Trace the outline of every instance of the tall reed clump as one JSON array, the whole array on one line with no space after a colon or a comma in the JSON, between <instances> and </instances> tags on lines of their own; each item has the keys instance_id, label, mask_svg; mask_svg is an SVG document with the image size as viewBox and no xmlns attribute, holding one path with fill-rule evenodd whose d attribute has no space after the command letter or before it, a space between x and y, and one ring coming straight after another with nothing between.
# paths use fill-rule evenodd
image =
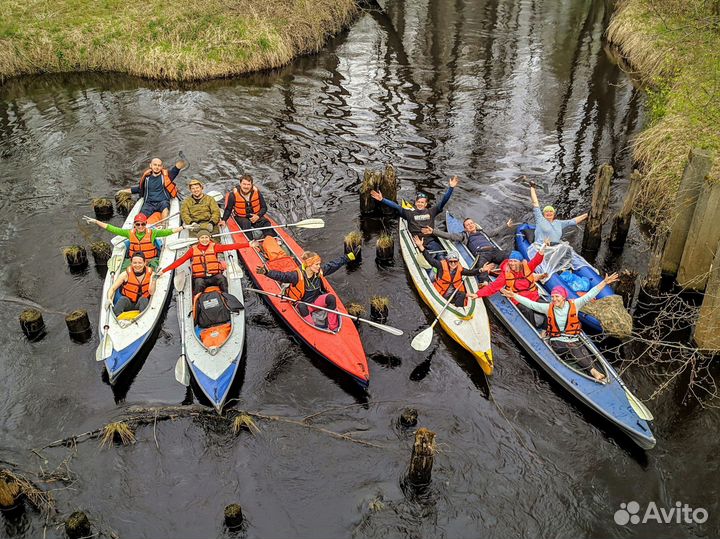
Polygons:
<instances>
[{"instance_id":1,"label":"tall reed clump","mask_svg":"<svg viewBox=\"0 0 720 539\"><path fill-rule=\"evenodd\" d=\"M196 80L230 76L251 71L281 66L296 56L317 51L323 46L328 36L338 32L348 25L359 10L353 0L207 0L200 2L181 0L166 2L159 0L108 0L101 2L90 0L64 0L58 3L41 0L0 0L0 82L9 77L40 72L111 71L164 80Z\"/></svg>"},{"instance_id":2,"label":"tall reed clump","mask_svg":"<svg viewBox=\"0 0 720 539\"><path fill-rule=\"evenodd\" d=\"M720 13L714 3L703 0L626 0L621 2L607 30L607 38L618 50L631 67L632 73L647 89L648 126L634 141L634 157L640 163L644 179L635 203L635 212L642 220L658 229L666 229L672 221L674 200L690 149L694 147L710 151L719 156L710 173L710 181L720 181L720 102L717 83L720 70Z\"/></svg>"}]
</instances>

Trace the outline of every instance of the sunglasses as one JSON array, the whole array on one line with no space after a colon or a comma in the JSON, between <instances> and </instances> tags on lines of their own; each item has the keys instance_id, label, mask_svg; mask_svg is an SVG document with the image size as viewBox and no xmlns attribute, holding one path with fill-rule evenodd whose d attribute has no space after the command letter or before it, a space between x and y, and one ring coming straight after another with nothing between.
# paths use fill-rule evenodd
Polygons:
<instances>
[{"instance_id":1,"label":"sunglasses","mask_svg":"<svg viewBox=\"0 0 720 539\"><path fill-rule=\"evenodd\" d=\"M144 223L135 222L134 225L137 226L148 226L146 225L148 224Z\"/></svg>"}]
</instances>

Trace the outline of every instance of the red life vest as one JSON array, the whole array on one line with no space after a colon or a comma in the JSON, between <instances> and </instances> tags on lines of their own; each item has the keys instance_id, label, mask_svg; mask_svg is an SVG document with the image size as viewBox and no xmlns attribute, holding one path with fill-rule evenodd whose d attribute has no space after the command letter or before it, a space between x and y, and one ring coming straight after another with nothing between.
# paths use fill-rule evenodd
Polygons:
<instances>
[{"instance_id":1,"label":"red life vest","mask_svg":"<svg viewBox=\"0 0 720 539\"><path fill-rule=\"evenodd\" d=\"M192 248L192 277L206 277L215 275L220 273L223 271L223 267L215 252L215 243L211 241L208 245L207 249L203 251L196 244Z\"/></svg>"},{"instance_id":2,"label":"red life vest","mask_svg":"<svg viewBox=\"0 0 720 539\"><path fill-rule=\"evenodd\" d=\"M298 281L297 285L290 284L290 285L286 290L286 295L295 300L300 300L302 301L306 291L306 277L304 272L301 267L297 267L295 271L298 273ZM325 291L328 289L329 285L326 281L321 270L319 274L322 290Z\"/></svg>"},{"instance_id":3,"label":"red life vest","mask_svg":"<svg viewBox=\"0 0 720 539\"><path fill-rule=\"evenodd\" d=\"M127 281L122 285L121 294L127 297L133 303L137 302L140 297L150 298L149 288L150 284L150 268L146 266L144 275L141 282L137 277L132 267L128 267L126 271L127 275Z\"/></svg>"},{"instance_id":4,"label":"red life vest","mask_svg":"<svg viewBox=\"0 0 720 539\"><path fill-rule=\"evenodd\" d=\"M569 308L566 325L564 329L560 330L555 317L554 306L551 302L548 312L548 324L547 335L548 337L573 336L579 335L581 331L581 323L578 316L578 311L574 301L568 300Z\"/></svg>"},{"instance_id":5,"label":"red life vest","mask_svg":"<svg viewBox=\"0 0 720 539\"><path fill-rule=\"evenodd\" d=\"M163 168L161 172L163 179L163 183L166 190L171 198L177 197L177 189L173 181L170 179L168 169ZM148 168L148 169L144 171L141 177L139 187L141 192L144 197L144 186L146 178L152 174L152 169Z\"/></svg>"},{"instance_id":6,"label":"red life vest","mask_svg":"<svg viewBox=\"0 0 720 539\"><path fill-rule=\"evenodd\" d=\"M142 239L138 238L134 229L129 232L130 250L130 255L140 252L145 256L145 260L147 261L158 256L158 251L152 239L152 233L148 230L144 235Z\"/></svg>"},{"instance_id":7,"label":"red life vest","mask_svg":"<svg viewBox=\"0 0 720 539\"><path fill-rule=\"evenodd\" d=\"M515 273L509 268L509 263L506 267L505 271L506 287L516 293L521 294L524 292L537 292L537 286L535 280L534 274L530 269L527 261L523 260L522 263L522 277L517 277Z\"/></svg>"},{"instance_id":8,"label":"red life vest","mask_svg":"<svg viewBox=\"0 0 720 539\"><path fill-rule=\"evenodd\" d=\"M454 275L450 277L451 270L447 261L443 259L441 262L442 268L433 284L438 292L443 295L447 292L451 285L459 292L465 292L465 289L462 277L462 266L458 265Z\"/></svg>"},{"instance_id":9,"label":"red life vest","mask_svg":"<svg viewBox=\"0 0 720 539\"><path fill-rule=\"evenodd\" d=\"M247 217L252 214L258 214L262 208L261 203L259 190L255 187L253 187L250 197L249 204L241 194L238 188L234 188L235 203L234 210L236 215L240 217Z\"/></svg>"}]
</instances>

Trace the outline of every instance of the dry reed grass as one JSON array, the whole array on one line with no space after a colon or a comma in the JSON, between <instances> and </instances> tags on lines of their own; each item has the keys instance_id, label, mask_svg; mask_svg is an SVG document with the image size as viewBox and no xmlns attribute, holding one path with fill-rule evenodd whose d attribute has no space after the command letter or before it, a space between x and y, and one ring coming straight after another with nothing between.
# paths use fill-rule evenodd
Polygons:
<instances>
[{"instance_id":1,"label":"dry reed grass","mask_svg":"<svg viewBox=\"0 0 720 539\"><path fill-rule=\"evenodd\" d=\"M136 76L168 80L197 80L230 76L251 71L279 67L298 55L319 51L328 36L338 32L348 25L358 10L354 0L207 0L203 2L148 0L144 2L133 0L68 0L57 2L41 0L0 0L0 83L9 77L45 72L98 71L125 72Z\"/></svg>"},{"instance_id":2,"label":"dry reed grass","mask_svg":"<svg viewBox=\"0 0 720 539\"><path fill-rule=\"evenodd\" d=\"M643 175L642 185L635 202L635 212L644 221L659 230L667 230L672 221L675 197L690 149L694 147L720 154L720 132L717 127L720 123L720 64L720 13L713 11L711 4L702 0L625 0L619 7L607 30L608 40L617 47L643 83L648 86L649 125L634 142L634 157L641 164ZM710 175L711 181L720 181L720 160L716 160Z\"/></svg>"},{"instance_id":3,"label":"dry reed grass","mask_svg":"<svg viewBox=\"0 0 720 539\"><path fill-rule=\"evenodd\" d=\"M128 445L134 443L136 439L132 430L128 424L122 421L114 422L108 424L104 427L101 439L100 446L111 445L117 440L124 445Z\"/></svg>"}]
</instances>

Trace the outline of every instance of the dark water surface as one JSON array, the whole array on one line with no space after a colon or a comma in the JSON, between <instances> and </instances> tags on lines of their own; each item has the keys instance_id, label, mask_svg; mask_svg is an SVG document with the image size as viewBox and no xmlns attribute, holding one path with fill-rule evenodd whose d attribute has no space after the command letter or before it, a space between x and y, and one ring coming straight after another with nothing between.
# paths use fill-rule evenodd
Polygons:
<instances>
[{"instance_id":1,"label":"dark water surface","mask_svg":"<svg viewBox=\"0 0 720 539\"><path fill-rule=\"evenodd\" d=\"M96 326L102 279L94 268L75 276L67 270L60 248L110 237L81 221L92 197L107 196L134 183L152 155L171 160L182 147L193 164L180 183L198 175L220 190L242 171L256 176L276 214L292 220L321 215L327 228L297 234L302 243L330 257L341 253L341 235L360 226L357 191L364 168L396 164L404 197L421 188L439 197L452 173L462 180L448 208L490 226L529 215L528 190L512 180L521 173L541 174L551 187L542 200L557 204L561 215L575 215L588 209L595 168L608 161L618 170L613 205L619 205L630 166L629 139L643 126L643 97L605 54L601 37L609 15L604 1L544 0L455 2L387 0L384 12L368 12L318 55L300 59L279 72L177 89L122 76L90 75L46 76L10 81L0 88L0 265L0 322L6 329L1 345L0 457L30 470L52 469L69 454L65 448L46 449L47 465L29 451L56 439L97 428L120 415L124 406L178 404L186 399L185 389L174 380L173 369L180 348L175 308L170 308L153 349L115 389L103 382L101 365L93 361L97 338L84 345L69 341L62 316L51 312L86 308ZM139 428L136 445L99 450L95 441L81 443L70 465L77 480L56 493L62 514L83 507L103 532L115 531L122 537L217 537L227 535L222 524L223 506L238 501L249 518L244 537L652 537L718 536L718 412L681 405L682 395L669 395L652 404L658 448L645 454L606 423L579 406L542 373L498 323L491 319L496 367L489 396L480 367L450 339L438 334L427 353L413 352L408 342L431 319L410 284L397 252L395 267L379 270L372 261L375 238L390 222L365 222L365 263L356 271L341 270L330 278L343 298L367 303L373 293L391 297L391 323L407 332L399 339L365 326L361 331L373 376L368 396L357 393L337 372L299 346L257 297L248 297L248 364L236 392L239 408L295 418L338 407L313 419L315 425L381 444L383 449L362 446L288 424L260 421L260 434L235 437L223 425L188 418ZM436 431L440 448L430 489L416 494L403 485L413 435L395 424L405 405L419 409L420 424ZM615 525L612 515L631 500L670 508L678 501L709 510L707 524ZM39 343L27 343L18 328L19 297L43 305L50 334ZM641 238L634 230L625 254L617 260L598 259L600 267L642 269L647 255ZM31 512L18 521L4 521L0 536L41 537L44 519ZM651 390L647 377L630 371L626 378L645 397ZM371 511L370 502L380 497L383 508ZM49 528L47 537L62 537L62 530Z\"/></svg>"}]
</instances>

